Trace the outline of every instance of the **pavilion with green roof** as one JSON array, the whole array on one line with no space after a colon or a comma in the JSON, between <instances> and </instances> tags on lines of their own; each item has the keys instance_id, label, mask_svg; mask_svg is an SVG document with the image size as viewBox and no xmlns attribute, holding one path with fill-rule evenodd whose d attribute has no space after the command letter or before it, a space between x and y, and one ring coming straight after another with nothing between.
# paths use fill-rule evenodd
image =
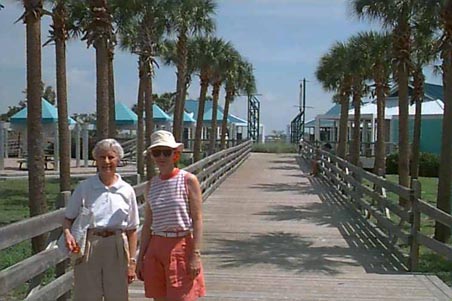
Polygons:
<instances>
[{"instance_id":1,"label":"pavilion with green roof","mask_svg":"<svg viewBox=\"0 0 452 301\"><path fill-rule=\"evenodd\" d=\"M233 139L237 139L242 137L244 129L247 127L247 121L240 118L229 113L228 118L228 128L229 136ZM213 101L207 100L205 103L205 107L203 116L203 120L202 139L207 139L209 135L212 122L213 110ZM185 102L185 111L193 114L193 117L196 121L196 117L198 113L199 100L187 99ZM224 115L224 109L218 104L217 111L217 138L219 139L221 134L221 130L222 122Z\"/></svg>"},{"instance_id":2,"label":"pavilion with green roof","mask_svg":"<svg viewBox=\"0 0 452 301\"><path fill-rule=\"evenodd\" d=\"M50 103L46 99L42 98L41 106L42 112L43 138L44 138L42 142L44 148L49 148L53 143L55 162L55 167L58 168L58 160L56 151L58 147L58 113L57 108ZM20 145L22 150L27 150L27 124L28 108L26 107L10 117L10 128L15 131L19 133L20 141ZM76 124L75 120L71 118L68 118L69 125L69 129L72 130Z\"/></svg>"}]
</instances>

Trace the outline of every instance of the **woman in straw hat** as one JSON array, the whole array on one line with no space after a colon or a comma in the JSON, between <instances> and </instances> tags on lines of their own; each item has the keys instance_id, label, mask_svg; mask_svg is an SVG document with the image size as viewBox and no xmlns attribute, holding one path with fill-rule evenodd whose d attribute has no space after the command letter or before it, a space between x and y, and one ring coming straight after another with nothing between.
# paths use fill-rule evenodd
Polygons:
<instances>
[{"instance_id":1,"label":"woman in straw hat","mask_svg":"<svg viewBox=\"0 0 452 301\"><path fill-rule=\"evenodd\" d=\"M120 175L116 173L116 168L124 153L123 148L115 139L103 139L96 144L92 152L98 168L98 173L79 184L72 195L65 210L65 217L63 228L67 248L72 252L77 252L81 249L77 244L70 230L73 222L78 215L81 207L86 207L90 212L91 218L88 226L87 239L84 255L74 268L75 281L74 300L128 300L128 286L135 278L136 265L135 258L136 254L137 236L136 230L139 224L138 208L133 187L121 179Z\"/></svg>"},{"instance_id":2,"label":"woman in straw hat","mask_svg":"<svg viewBox=\"0 0 452 301\"><path fill-rule=\"evenodd\" d=\"M195 175L177 168L174 164L180 159L180 153L183 149L183 144L176 142L171 132L160 130L151 134L151 144L147 151L156 164L160 173L149 181L146 194L145 217L141 238L140 252L137 262L137 277L144 281L146 297L159 301L168 300L176 300L187 301L194 300L205 295L205 289L200 250L203 226L202 219L202 195L199 183Z\"/></svg>"}]
</instances>

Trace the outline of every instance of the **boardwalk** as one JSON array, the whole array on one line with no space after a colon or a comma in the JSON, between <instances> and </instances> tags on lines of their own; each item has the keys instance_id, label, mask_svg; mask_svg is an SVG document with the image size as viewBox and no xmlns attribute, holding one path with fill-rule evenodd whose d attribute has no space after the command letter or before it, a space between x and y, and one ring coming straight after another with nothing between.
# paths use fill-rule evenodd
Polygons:
<instances>
[{"instance_id":1,"label":"boardwalk","mask_svg":"<svg viewBox=\"0 0 452 301\"><path fill-rule=\"evenodd\" d=\"M300 170L295 155L252 154L250 158L213 193L204 204L205 231L203 260L205 265L208 294L205 301L236 300L425 300L452 300L452 291L435 276L413 275L405 273L397 261L384 251L377 238L365 227L363 222L348 209L345 202L324 188L318 180L307 175L307 171ZM130 289L133 300L144 300L141 282L136 282Z\"/></svg>"}]
</instances>

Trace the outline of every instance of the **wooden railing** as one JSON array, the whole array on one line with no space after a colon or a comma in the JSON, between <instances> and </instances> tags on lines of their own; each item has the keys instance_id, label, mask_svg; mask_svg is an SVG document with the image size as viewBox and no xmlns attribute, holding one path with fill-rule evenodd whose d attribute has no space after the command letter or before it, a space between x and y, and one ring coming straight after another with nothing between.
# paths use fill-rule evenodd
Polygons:
<instances>
[{"instance_id":1,"label":"wooden railing","mask_svg":"<svg viewBox=\"0 0 452 301\"><path fill-rule=\"evenodd\" d=\"M56 300L71 290L73 281L73 272L61 270L61 264L68 259L55 248L55 241L61 233L61 225L64 215L64 208L55 211L23 220L0 228L0 251L32 238L49 232L49 243L47 248L43 251L0 271L0 299L19 286L30 281L41 275L50 268L58 265L56 279L44 286L33 289L32 293L27 296L25 300ZM251 150L252 142L247 140L241 144L216 153L185 168L197 176L201 186L204 200L233 172L247 159ZM70 192L63 192L58 201L58 206L63 207L70 196ZM134 186L137 197L141 197L144 193L146 182ZM142 211L143 203L139 209Z\"/></svg>"},{"instance_id":2,"label":"wooden railing","mask_svg":"<svg viewBox=\"0 0 452 301\"><path fill-rule=\"evenodd\" d=\"M428 236L420 231L421 214L435 222L451 227L452 223L452 216L422 200L420 196L421 190L420 182L412 180L411 189L391 182L382 177L366 171L359 167L355 166L331 153L304 142L301 152L301 156L313 163L318 164L319 175L328 183L359 212L365 217L370 227L378 229L377 233L388 248L405 266L409 271L415 271L419 261L419 246L422 245L447 259L452 261L452 247ZM400 206L398 202L387 197L388 192L392 193L401 198L408 201L406 206Z\"/></svg>"}]
</instances>

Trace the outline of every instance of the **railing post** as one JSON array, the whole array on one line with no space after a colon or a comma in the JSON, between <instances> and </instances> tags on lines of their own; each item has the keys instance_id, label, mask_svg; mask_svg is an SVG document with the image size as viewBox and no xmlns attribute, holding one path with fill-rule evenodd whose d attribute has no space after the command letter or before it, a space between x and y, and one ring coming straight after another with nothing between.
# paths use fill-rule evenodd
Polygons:
<instances>
[{"instance_id":1,"label":"railing post","mask_svg":"<svg viewBox=\"0 0 452 301\"><path fill-rule=\"evenodd\" d=\"M56 202L56 209L64 208L67 204L71 195L71 191L64 191L59 194L59 195ZM55 270L55 274L56 278L66 273L66 269L68 265L69 261L70 260L64 260L64 261L56 265ZM70 292L67 292L57 299L59 301L65 301L70 299Z\"/></svg>"},{"instance_id":2,"label":"railing post","mask_svg":"<svg viewBox=\"0 0 452 301\"><path fill-rule=\"evenodd\" d=\"M419 246L417 238L417 234L420 229L420 212L418 209L418 201L420 197L421 189L421 184L417 179L413 179L411 184L410 199L411 208L410 215L411 230L410 237L411 242L410 245L409 268L410 271L415 271L418 265L419 259Z\"/></svg>"}]
</instances>

